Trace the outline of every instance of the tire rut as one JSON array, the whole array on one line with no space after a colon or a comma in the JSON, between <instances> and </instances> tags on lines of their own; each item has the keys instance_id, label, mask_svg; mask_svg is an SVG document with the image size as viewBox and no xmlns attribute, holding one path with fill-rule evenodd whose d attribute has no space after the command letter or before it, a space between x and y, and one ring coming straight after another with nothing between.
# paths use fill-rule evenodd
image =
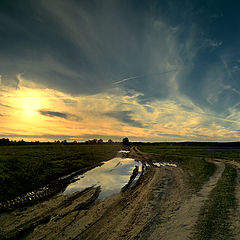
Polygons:
<instances>
[{"instance_id":1,"label":"tire rut","mask_svg":"<svg viewBox=\"0 0 240 240\"><path fill-rule=\"evenodd\" d=\"M163 219L158 226L157 226L148 239L153 239L153 240L157 239L168 240L174 239L175 240L183 240L188 239L192 231L194 225L197 219L201 207L211 191L216 185L219 179L220 179L225 167L225 164L221 162L214 162L217 167L216 171L213 176L211 176L208 182L204 184L202 188L199 192L195 194L189 199L182 203L179 209L173 213L166 212L159 218ZM171 215L170 219L166 216ZM166 219L164 222L164 218Z\"/></svg>"}]
</instances>

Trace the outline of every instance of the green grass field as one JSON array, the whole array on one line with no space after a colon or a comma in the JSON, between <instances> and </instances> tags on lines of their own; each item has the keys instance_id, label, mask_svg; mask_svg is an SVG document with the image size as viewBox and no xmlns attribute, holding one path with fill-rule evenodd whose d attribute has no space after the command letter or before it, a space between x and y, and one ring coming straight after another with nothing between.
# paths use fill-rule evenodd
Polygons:
<instances>
[{"instance_id":1,"label":"green grass field","mask_svg":"<svg viewBox=\"0 0 240 240\"><path fill-rule=\"evenodd\" d=\"M59 177L80 169L97 165L104 161L108 160L114 157L120 148L120 144L78 144L72 145L56 144L42 145L3 146L0 146L0 201L12 198L26 192L31 191L42 186Z\"/></svg>"},{"instance_id":2,"label":"green grass field","mask_svg":"<svg viewBox=\"0 0 240 240\"><path fill-rule=\"evenodd\" d=\"M152 153L159 154L164 157L164 156L181 157L194 157L213 158L218 158L223 159L240 161L240 148L238 147L210 147L206 145L207 146L185 146L167 145L169 146L158 144L160 145L145 145L139 146L139 149L146 152Z\"/></svg>"}]
</instances>

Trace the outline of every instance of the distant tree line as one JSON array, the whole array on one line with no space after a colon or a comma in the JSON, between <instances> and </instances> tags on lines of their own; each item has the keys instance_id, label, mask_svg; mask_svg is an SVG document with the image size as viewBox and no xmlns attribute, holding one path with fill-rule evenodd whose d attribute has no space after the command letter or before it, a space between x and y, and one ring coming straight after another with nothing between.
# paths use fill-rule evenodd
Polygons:
<instances>
[{"instance_id":1,"label":"distant tree line","mask_svg":"<svg viewBox=\"0 0 240 240\"><path fill-rule=\"evenodd\" d=\"M0 139L0 146L15 145L21 145L34 144L38 144L41 142L37 141L31 142L26 142L23 140L15 141L17 140L10 140L7 138L4 138Z\"/></svg>"},{"instance_id":2,"label":"distant tree line","mask_svg":"<svg viewBox=\"0 0 240 240\"><path fill-rule=\"evenodd\" d=\"M87 144L101 144L105 142L101 139L91 139L93 140L88 140L84 142ZM106 142L108 143L112 143L114 142L110 139Z\"/></svg>"},{"instance_id":3,"label":"distant tree line","mask_svg":"<svg viewBox=\"0 0 240 240\"><path fill-rule=\"evenodd\" d=\"M110 139L106 142L105 143L102 139L98 139L88 140L84 142L77 142L76 140L69 142L66 140L56 140L53 142L49 142L32 141L30 142L22 140L17 141L15 140L10 140L7 138L1 138L0 141L0 146L17 145L30 145L47 144L97 144L110 143L114 143L113 140Z\"/></svg>"},{"instance_id":4,"label":"distant tree line","mask_svg":"<svg viewBox=\"0 0 240 240\"><path fill-rule=\"evenodd\" d=\"M173 146L199 146L218 147L240 147L240 142L155 142L151 143L141 142L130 142L128 138L126 137L122 139L122 144L127 146L134 145L152 145ZM15 140L10 140L7 138L1 138L0 141L0 146L17 145L28 145L49 144L99 144L114 143L118 143L120 142L115 142L111 139L107 140L109 141L104 142L103 139L94 139L88 140L84 142L77 142L76 140L69 142L66 140L56 140L53 142L47 142L33 141L29 142L22 140L17 141Z\"/></svg>"}]
</instances>

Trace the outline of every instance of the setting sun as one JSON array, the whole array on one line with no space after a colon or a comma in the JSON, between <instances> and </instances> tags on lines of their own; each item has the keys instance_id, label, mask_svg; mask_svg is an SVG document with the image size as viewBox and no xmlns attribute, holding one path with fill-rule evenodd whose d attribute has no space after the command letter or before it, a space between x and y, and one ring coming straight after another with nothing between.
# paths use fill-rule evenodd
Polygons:
<instances>
[{"instance_id":1,"label":"setting sun","mask_svg":"<svg viewBox=\"0 0 240 240\"><path fill-rule=\"evenodd\" d=\"M37 89L22 88L16 92L15 93L14 97L12 97L12 102L13 100L14 104L20 112L21 115L27 117L33 117L37 115L40 109L45 107L47 102L46 103L46 99L42 93Z\"/></svg>"},{"instance_id":2,"label":"setting sun","mask_svg":"<svg viewBox=\"0 0 240 240\"><path fill-rule=\"evenodd\" d=\"M23 97L20 101L21 101L21 103L24 115L31 117L36 115L38 110L40 109L42 104L40 103L42 102L41 97L37 96L30 95L30 96Z\"/></svg>"}]
</instances>

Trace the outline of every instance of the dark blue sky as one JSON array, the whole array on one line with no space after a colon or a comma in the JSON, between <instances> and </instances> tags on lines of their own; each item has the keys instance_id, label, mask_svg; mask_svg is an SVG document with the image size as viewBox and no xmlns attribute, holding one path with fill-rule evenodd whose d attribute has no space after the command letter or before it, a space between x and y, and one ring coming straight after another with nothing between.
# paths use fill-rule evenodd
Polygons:
<instances>
[{"instance_id":1,"label":"dark blue sky","mask_svg":"<svg viewBox=\"0 0 240 240\"><path fill-rule=\"evenodd\" d=\"M14 88L19 88L19 74L24 79L40 85L44 88L53 89L72 96L89 96L106 93L113 92L117 95L130 96L137 94L136 100L143 108L151 107L158 101L160 109L166 102L173 103L179 107L179 111L187 111L190 115L199 114L202 118L196 126L195 130L199 128L199 137L205 131L207 136L208 130L225 129L229 135L224 139L230 139L231 134L237 135L240 128L239 124L240 92L240 38L239 24L240 20L240 4L236 1L186 1L155 1L107 0L99 1L53 0L49 1L45 0L32 1L28 0L0 0L0 73L2 86ZM142 122L137 122L138 118L134 109L123 108L119 110L113 109L109 112L104 112L103 115L115 117L121 122L142 128L146 126L153 129L154 125L148 126ZM161 111L154 108L152 112ZM54 109L43 109L50 112ZM193 139L199 139L196 134ZM185 138L187 133L182 133ZM175 115L174 120L178 121Z\"/></svg>"}]
</instances>

